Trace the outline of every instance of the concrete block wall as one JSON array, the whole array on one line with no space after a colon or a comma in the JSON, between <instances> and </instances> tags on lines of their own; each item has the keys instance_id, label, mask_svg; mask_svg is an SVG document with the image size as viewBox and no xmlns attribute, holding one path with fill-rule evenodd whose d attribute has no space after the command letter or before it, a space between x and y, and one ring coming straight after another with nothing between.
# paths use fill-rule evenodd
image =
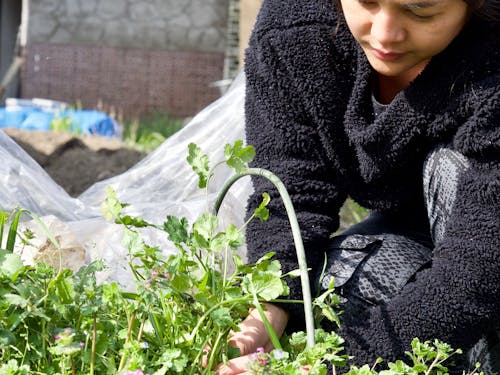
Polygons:
<instances>
[{"instance_id":1,"label":"concrete block wall","mask_svg":"<svg viewBox=\"0 0 500 375\"><path fill-rule=\"evenodd\" d=\"M26 59L21 88L23 98L42 97L74 103L79 100L85 107L94 107L100 102L112 106L126 115L135 115L157 111L166 111L176 116L191 116L218 97L219 92L209 84L222 78L226 43L228 0L29 0L29 13L28 37L24 52Z\"/></svg>"}]
</instances>

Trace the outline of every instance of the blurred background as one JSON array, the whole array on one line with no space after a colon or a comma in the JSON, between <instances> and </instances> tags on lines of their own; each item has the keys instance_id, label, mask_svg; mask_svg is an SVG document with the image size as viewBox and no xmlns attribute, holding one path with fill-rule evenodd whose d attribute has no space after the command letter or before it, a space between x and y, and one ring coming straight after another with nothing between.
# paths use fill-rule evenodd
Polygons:
<instances>
[{"instance_id":1,"label":"blurred background","mask_svg":"<svg viewBox=\"0 0 500 375\"><path fill-rule=\"evenodd\" d=\"M6 98L11 98L12 108L4 111L3 126L0 108L0 127L9 127L9 119L18 118L21 129L4 129L71 195L76 196L96 181L124 172L187 123L191 117L222 95L243 66L244 52L262 0L0 0L0 107L6 105ZM366 215L366 210L349 201L343 211L343 223L357 222ZM76 138L83 133L111 135L113 140L94 137ZM30 130L42 130L43 115L53 116L45 120L45 129L74 132L34 132ZM94 109L100 112L83 113L82 109ZM34 102L32 98L42 98L48 101ZM65 105L71 106L70 110L59 110ZM19 111L24 117L15 116ZM75 114L90 116L84 118Z\"/></svg>"},{"instance_id":2,"label":"blurred background","mask_svg":"<svg viewBox=\"0 0 500 375\"><path fill-rule=\"evenodd\" d=\"M126 119L162 111L180 119L191 116L220 96L242 66L242 58L261 0L0 0L0 63L1 97L0 106L5 104L5 98L42 98L76 104L83 108L96 108L119 114Z\"/></svg>"}]
</instances>

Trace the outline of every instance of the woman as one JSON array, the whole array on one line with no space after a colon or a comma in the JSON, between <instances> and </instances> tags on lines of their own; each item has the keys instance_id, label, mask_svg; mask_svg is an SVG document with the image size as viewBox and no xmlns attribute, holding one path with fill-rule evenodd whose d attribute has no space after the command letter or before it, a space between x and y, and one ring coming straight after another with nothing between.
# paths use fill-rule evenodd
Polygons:
<instances>
[{"instance_id":1,"label":"woman","mask_svg":"<svg viewBox=\"0 0 500 375\"><path fill-rule=\"evenodd\" d=\"M498 340L496 329L500 315L500 173L499 166L500 132L500 57L498 0L344 0L336 7L328 0L268 0L263 3L246 56L246 141L257 148L256 166L267 168L277 174L289 189L300 223L312 279L318 275L327 252L326 283L334 275L338 289L346 300L340 333L355 364L372 363L380 356L389 361L404 357L414 336L424 340L437 338L469 352L461 359L463 367L476 360L483 362L486 374L500 369L494 354ZM255 192L250 205L255 205L265 190L272 194L269 222L252 222L247 232L249 261L254 261L267 252L275 251L286 272L298 267L288 222L278 194L266 181L254 179ZM272 348L258 315L252 311L232 340L243 356L220 366L218 374L245 373L249 356L258 347ZM329 237L338 227L338 210L348 196L373 211L368 219L334 238ZM277 332L300 327L304 315L295 306L267 305L267 313ZM291 298L301 299L299 280L290 280Z\"/></svg>"}]
</instances>

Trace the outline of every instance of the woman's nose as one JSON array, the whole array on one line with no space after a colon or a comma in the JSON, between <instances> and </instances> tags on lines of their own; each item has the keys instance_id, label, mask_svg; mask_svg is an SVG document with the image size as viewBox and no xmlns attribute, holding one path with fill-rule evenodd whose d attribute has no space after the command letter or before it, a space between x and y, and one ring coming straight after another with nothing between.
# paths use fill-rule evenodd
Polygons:
<instances>
[{"instance_id":1,"label":"woman's nose","mask_svg":"<svg viewBox=\"0 0 500 375\"><path fill-rule=\"evenodd\" d=\"M405 30L398 16L382 9L380 9L377 13L373 15L372 25L371 30L371 34L374 39L380 44L380 47L393 43L402 42L405 38Z\"/></svg>"}]
</instances>

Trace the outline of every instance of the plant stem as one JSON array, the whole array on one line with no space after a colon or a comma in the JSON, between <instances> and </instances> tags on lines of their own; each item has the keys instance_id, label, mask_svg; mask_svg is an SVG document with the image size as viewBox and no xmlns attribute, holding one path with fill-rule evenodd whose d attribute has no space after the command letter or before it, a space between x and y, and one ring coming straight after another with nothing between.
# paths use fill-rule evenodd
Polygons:
<instances>
[{"instance_id":1,"label":"plant stem","mask_svg":"<svg viewBox=\"0 0 500 375\"><path fill-rule=\"evenodd\" d=\"M144 317L143 320L142 319L138 334L137 339L138 343L139 342L141 341L144 328L146 320Z\"/></svg>"},{"instance_id":2,"label":"plant stem","mask_svg":"<svg viewBox=\"0 0 500 375\"><path fill-rule=\"evenodd\" d=\"M92 341L91 348L90 369L90 374L92 375L94 374L95 354L96 347L97 333L97 319L95 311L93 314L93 324Z\"/></svg>"},{"instance_id":3,"label":"plant stem","mask_svg":"<svg viewBox=\"0 0 500 375\"><path fill-rule=\"evenodd\" d=\"M0 211L0 248L2 248L3 238L3 234L5 227L5 225L8 219L8 217L6 214L6 212Z\"/></svg>"},{"instance_id":4,"label":"plant stem","mask_svg":"<svg viewBox=\"0 0 500 375\"><path fill-rule=\"evenodd\" d=\"M438 352L434 360L428 368L426 372L425 371L425 375L429 375L435 366L440 362L439 360L441 359Z\"/></svg>"},{"instance_id":5,"label":"plant stem","mask_svg":"<svg viewBox=\"0 0 500 375\"><path fill-rule=\"evenodd\" d=\"M278 337L277 336L275 331L267 318L263 309L259 301L258 300L257 296L254 291L254 305L258 312L265 326L266 330L268 333L271 341L275 349L277 349L282 350L282 347Z\"/></svg>"},{"instance_id":6,"label":"plant stem","mask_svg":"<svg viewBox=\"0 0 500 375\"><path fill-rule=\"evenodd\" d=\"M197 355L193 361L193 364L197 364L200 360L200 359L203 355L207 347L208 338L206 338L203 343L200 347L203 349L199 350ZM195 373L198 369L197 367L201 365L193 365L191 368L189 375L194 375ZM201 367L204 367L202 362Z\"/></svg>"},{"instance_id":7,"label":"plant stem","mask_svg":"<svg viewBox=\"0 0 500 375\"><path fill-rule=\"evenodd\" d=\"M196 326L195 327L189 336L191 341L194 338L205 319L208 317L211 312L224 305L229 304L236 304L244 302L246 302L250 299L247 297L243 297L245 298L241 298L229 300L225 300L218 303L213 306L204 313L199 319Z\"/></svg>"},{"instance_id":8,"label":"plant stem","mask_svg":"<svg viewBox=\"0 0 500 375\"><path fill-rule=\"evenodd\" d=\"M133 324L135 317L136 313L134 310L131 315L128 322L127 336L126 337L125 344L127 344L129 342L131 335ZM121 358L118 371L120 372L123 368L124 367L127 354L126 351L124 351Z\"/></svg>"},{"instance_id":9,"label":"plant stem","mask_svg":"<svg viewBox=\"0 0 500 375\"><path fill-rule=\"evenodd\" d=\"M209 355L209 359L207 365L205 369L206 371L210 371L214 364L215 356L216 356L216 352L215 350L211 350ZM213 348L218 348L221 340L224 337L224 333L219 333L214 343Z\"/></svg>"},{"instance_id":10,"label":"plant stem","mask_svg":"<svg viewBox=\"0 0 500 375\"><path fill-rule=\"evenodd\" d=\"M150 322L153 327L156 337L159 342L160 346L164 345L163 337L165 337L164 332L162 328L158 323L158 321L156 315L152 313L149 313L148 316ZM167 335L167 338L170 338L171 342L173 342L174 336L172 335ZM172 321L172 318L169 319Z\"/></svg>"},{"instance_id":11,"label":"plant stem","mask_svg":"<svg viewBox=\"0 0 500 375\"><path fill-rule=\"evenodd\" d=\"M225 298L224 297L226 287L227 277L228 262L229 254L229 247L227 244L225 247L224 259L223 272L223 281L221 291L221 299Z\"/></svg>"},{"instance_id":12,"label":"plant stem","mask_svg":"<svg viewBox=\"0 0 500 375\"><path fill-rule=\"evenodd\" d=\"M29 346L29 327L26 325L23 326L26 328L26 342L22 359L21 365L23 365L25 360L27 351ZM43 339L42 341L44 345L45 343L45 337L43 336L42 335ZM42 321L45 322L45 320Z\"/></svg>"},{"instance_id":13,"label":"plant stem","mask_svg":"<svg viewBox=\"0 0 500 375\"><path fill-rule=\"evenodd\" d=\"M249 168L246 172L235 175L228 179L222 188L218 196L214 205L214 213L217 214L224 198L231 186L239 179L247 175L261 176L269 180L277 189L280 194L289 219L294 240L300 272L303 298L304 302L305 319L307 336L307 347L313 347L315 343L314 332L314 321L312 309L312 301L309 278L305 253L297 218L293 206L291 199L282 181L275 175L271 172L260 168Z\"/></svg>"}]
</instances>

